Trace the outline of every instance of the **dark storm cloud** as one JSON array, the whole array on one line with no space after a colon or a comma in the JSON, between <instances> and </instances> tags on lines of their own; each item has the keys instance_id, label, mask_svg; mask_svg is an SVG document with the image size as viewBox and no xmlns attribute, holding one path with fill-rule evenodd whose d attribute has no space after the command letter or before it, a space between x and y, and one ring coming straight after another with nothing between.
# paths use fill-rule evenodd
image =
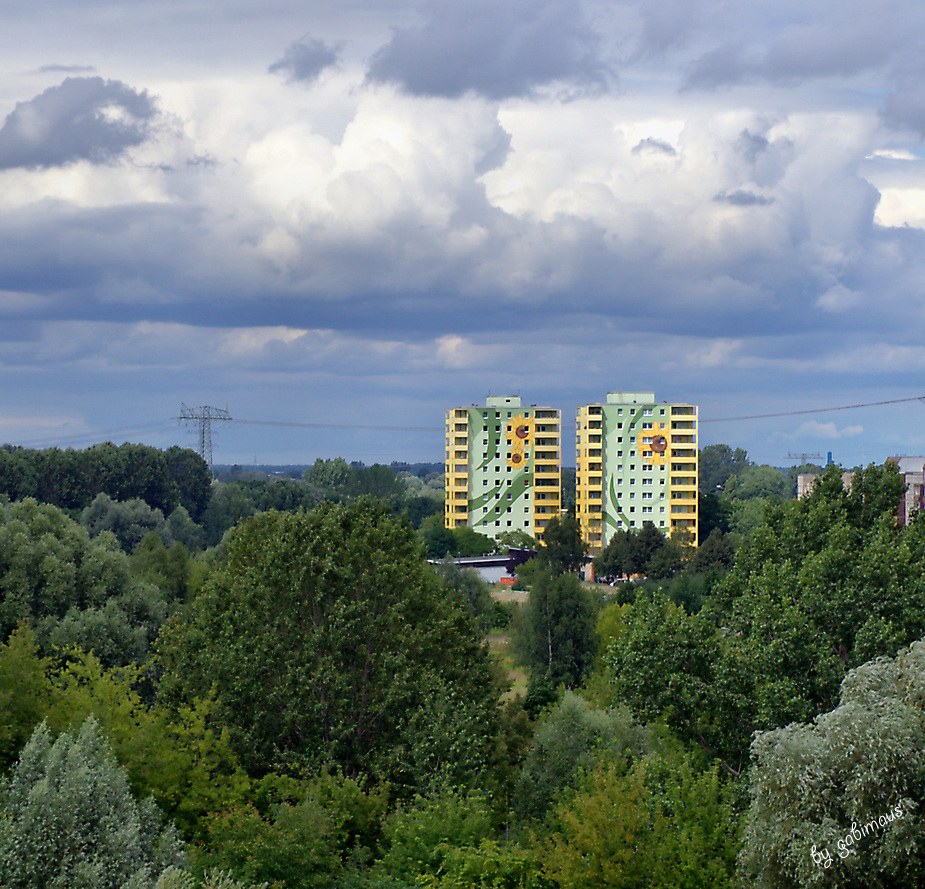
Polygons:
<instances>
[{"instance_id":1,"label":"dark storm cloud","mask_svg":"<svg viewBox=\"0 0 925 889\"><path fill-rule=\"evenodd\" d=\"M649 137L642 140L633 147L632 154L636 155L644 153L648 153L663 154L671 156L678 155L673 146L664 141Z\"/></svg>"},{"instance_id":2,"label":"dark storm cloud","mask_svg":"<svg viewBox=\"0 0 925 889\"><path fill-rule=\"evenodd\" d=\"M727 203L736 206L766 206L773 203L774 199L754 194L754 193L742 190L737 190L733 192L715 195L713 199L716 202Z\"/></svg>"},{"instance_id":3,"label":"dark storm cloud","mask_svg":"<svg viewBox=\"0 0 925 889\"><path fill-rule=\"evenodd\" d=\"M918 84L914 86L901 89L888 96L884 104L882 115L886 123L895 128L914 131L925 136L925 86Z\"/></svg>"},{"instance_id":4,"label":"dark storm cloud","mask_svg":"<svg viewBox=\"0 0 925 889\"><path fill-rule=\"evenodd\" d=\"M269 72L285 74L288 82L312 83L324 69L337 63L339 55L339 48L329 46L319 39L311 38L304 38L291 45L280 59L269 67Z\"/></svg>"},{"instance_id":5,"label":"dark storm cloud","mask_svg":"<svg viewBox=\"0 0 925 889\"><path fill-rule=\"evenodd\" d=\"M760 134L753 134L748 129L744 129L740 135L736 143L737 148L745 159L750 163L755 163L759 157L767 152L770 146L768 139L764 136Z\"/></svg>"},{"instance_id":6,"label":"dark storm cloud","mask_svg":"<svg viewBox=\"0 0 925 889\"><path fill-rule=\"evenodd\" d=\"M848 78L879 69L888 75L906 69L919 55L918 36L924 23L922 10L903 0L889 0L880 6L854 0L817 9L803 20L788 20L758 6L754 7L755 20L750 22L747 10L728 23L728 30L741 32L740 37L725 41L700 55L688 69L682 88L710 89L762 81L791 86L824 78ZM763 31L768 36L756 39Z\"/></svg>"},{"instance_id":7,"label":"dark storm cloud","mask_svg":"<svg viewBox=\"0 0 925 889\"><path fill-rule=\"evenodd\" d=\"M0 129L0 169L19 167L34 168L59 166L80 160L104 163L117 157L128 148L146 141L156 112L153 102L145 91L139 92L120 82L93 78L67 78L58 86L50 88L29 101L18 103Z\"/></svg>"},{"instance_id":8,"label":"dark storm cloud","mask_svg":"<svg viewBox=\"0 0 925 889\"><path fill-rule=\"evenodd\" d=\"M744 78L749 68L742 56L740 47L727 43L705 53L691 65L681 85L681 89L714 89L720 86L738 82Z\"/></svg>"},{"instance_id":9,"label":"dark storm cloud","mask_svg":"<svg viewBox=\"0 0 925 889\"><path fill-rule=\"evenodd\" d=\"M77 65L50 64L41 66L38 70L39 73L54 73L77 74L83 74L92 73L96 70L93 66Z\"/></svg>"},{"instance_id":10,"label":"dark storm cloud","mask_svg":"<svg viewBox=\"0 0 925 889\"><path fill-rule=\"evenodd\" d=\"M463 4L432 0L426 8L426 21L419 27L396 29L390 42L373 56L368 75L372 81L400 83L410 93L454 98L473 91L493 100L528 95L540 86L559 81L600 89L607 80L607 71L598 56L599 37L588 24L579 5L571 0L477 0Z\"/></svg>"}]
</instances>

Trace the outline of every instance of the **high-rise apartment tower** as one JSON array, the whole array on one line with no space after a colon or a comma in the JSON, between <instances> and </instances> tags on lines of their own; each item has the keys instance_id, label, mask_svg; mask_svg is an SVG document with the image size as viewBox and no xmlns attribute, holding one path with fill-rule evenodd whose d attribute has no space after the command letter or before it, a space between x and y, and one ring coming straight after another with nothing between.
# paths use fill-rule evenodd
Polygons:
<instances>
[{"instance_id":1,"label":"high-rise apartment tower","mask_svg":"<svg viewBox=\"0 0 925 889\"><path fill-rule=\"evenodd\" d=\"M592 556L599 554L616 530L641 529L647 521L670 536L696 545L698 530L698 413L696 405L656 403L653 392L616 392L608 394L606 403L580 406L576 414L576 509L583 535Z\"/></svg>"},{"instance_id":2,"label":"high-rise apartment tower","mask_svg":"<svg viewBox=\"0 0 925 889\"><path fill-rule=\"evenodd\" d=\"M519 396L493 396L487 398L484 406L457 407L446 411L446 469L445 526L451 528L466 526L495 539L503 532L520 530L541 541L548 521L560 513L561 493L560 412L552 407L522 406Z\"/></svg>"}]
</instances>

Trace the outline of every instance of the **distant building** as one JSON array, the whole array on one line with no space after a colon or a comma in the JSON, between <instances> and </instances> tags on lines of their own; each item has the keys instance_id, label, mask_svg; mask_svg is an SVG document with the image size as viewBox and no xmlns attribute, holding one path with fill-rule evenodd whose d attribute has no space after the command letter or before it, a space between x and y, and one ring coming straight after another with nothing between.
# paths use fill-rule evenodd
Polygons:
<instances>
[{"instance_id":1,"label":"distant building","mask_svg":"<svg viewBox=\"0 0 925 889\"><path fill-rule=\"evenodd\" d=\"M914 513L925 506L925 456L896 456L887 458L887 462L896 463L906 485L905 495L898 507L898 521L904 525L909 524Z\"/></svg>"},{"instance_id":2,"label":"distant building","mask_svg":"<svg viewBox=\"0 0 925 889\"><path fill-rule=\"evenodd\" d=\"M508 548L508 553L474 557L460 557L449 559L461 569L474 570L483 581L493 584L504 582L505 578L515 578L518 567L537 554L536 549L528 549ZM444 560L429 559L430 564L437 566Z\"/></svg>"},{"instance_id":3,"label":"distant building","mask_svg":"<svg viewBox=\"0 0 925 889\"><path fill-rule=\"evenodd\" d=\"M802 499L812 494L816 481L821 476L817 473L806 473L797 475L797 499ZM850 492L854 474L851 470L842 473L841 478L843 488L846 492Z\"/></svg>"},{"instance_id":4,"label":"distant building","mask_svg":"<svg viewBox=\"0 0 925 889\"><path fill-rule=\"evenodd\" d=\"M905 492L903 498L897 505L897 519L900 524L907 525L916 511L925 507L925 456L891 456L885 461L895 463L905 484ZM817 478L818 474L800 474L798 478L797 496L800 499L811 494ZM842 475L842 483L845 491L850 491L854 473L845 471Z\"/></svg>"},{"instance_id":5,"label":"distant building","mask_svg":"<svg viewBox=\"0 0 925 889\"><path fill-rule=\"evenodd\" d=\"M559 514L561 501L560 411L551 407L523 406L519 396L492 396L481 406L458 407L446 411L446 467L445 524L447 528L468 527L495 540L503 532L520 530L541 542L547 522Z\"/></svg>"},{"instance_id":6,"label":"distant building","mask_svg":"<svg viewBox=\"0 0 925 889\"><path fill-rule=\"evenodd\" d=\"M696 545L698 533L698 410L696 405L657 403L653 392L617 392L608 394L606 403L585 405L576 410L576 508L583 535L592 556L599 554L617 529L641 529L646 521L662 531Z\"/></svg>"}]
</instances>

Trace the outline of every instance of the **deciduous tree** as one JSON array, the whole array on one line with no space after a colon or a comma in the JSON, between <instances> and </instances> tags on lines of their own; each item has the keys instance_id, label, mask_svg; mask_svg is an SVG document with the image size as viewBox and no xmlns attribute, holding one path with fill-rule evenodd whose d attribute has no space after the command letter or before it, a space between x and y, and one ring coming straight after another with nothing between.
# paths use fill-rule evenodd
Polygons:
<instances>
[{"instance_id":1,"label":"deciduous tree","mask_svg":"<svg viewBox=\"0 0 925 889\"><path fill-rule=\"evenodd\" d=\"M411 528L393 518L385 506L362 500L346 505L326 504L309 514L264 513L237 527L226 545L228 561L211 575L185 622L177 620L165 635L160 648L165 675L162 686L173 701L203 695L214 683L222 713L245 765L256 775L275 767L295 771L327 764L343 768L350 775L362 770L405 787L422 786L438 771L465 782L475 779L491 748L497 700L487 654L469 617L454 601L419 554Z\"/></svg>"},{"instance_id":2,"label":"deciduous tree","mask_svg":"<svg viewBox=\"0 0 925 889\"><path fill-rule=\"evenodd\" d=\"M159 811L151 799L137 804L131 795L125 772L118 766L94 719L86 720L76 735L65 732L54 741L46 725L38 728L23 751L8 780L0 788L0 884L11 889L30 889L37 886L79 886L91 889L121 889L128 886L149 889L169 866L181 866L185 860L181 842L172 828L161 828Z\"/></svg>"}]
</instances>

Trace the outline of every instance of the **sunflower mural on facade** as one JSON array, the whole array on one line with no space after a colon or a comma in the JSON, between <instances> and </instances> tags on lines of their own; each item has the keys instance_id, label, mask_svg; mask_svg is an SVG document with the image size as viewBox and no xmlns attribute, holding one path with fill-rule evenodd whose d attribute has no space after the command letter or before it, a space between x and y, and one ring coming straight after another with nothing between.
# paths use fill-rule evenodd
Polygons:
<instances>
[{"instance_id":1,"label":"sunflower mural on facade","mask_svg":"<svg viewBox=\"0 0 925 889\"><path fill-rule=\"evenodd\" d=\"M653 429L642 429L636 436L636 446L637 452L643 461L660 467L669 459L670 435L665 423L653 423Z\"/></svg>"},{"instance_id":2,"label":"sunflower mural on facade","mask_svg":"<svg viewBox=\"0 0 925 889\"><path fill-rule=\"evenodd\" d=\"M516 469L521 469L525 467L527 462L527 450L532 438L533 429L532 419L519 414L511 420L506 433L509 449L507 464Z\"/></svg>"}]
</instances>

